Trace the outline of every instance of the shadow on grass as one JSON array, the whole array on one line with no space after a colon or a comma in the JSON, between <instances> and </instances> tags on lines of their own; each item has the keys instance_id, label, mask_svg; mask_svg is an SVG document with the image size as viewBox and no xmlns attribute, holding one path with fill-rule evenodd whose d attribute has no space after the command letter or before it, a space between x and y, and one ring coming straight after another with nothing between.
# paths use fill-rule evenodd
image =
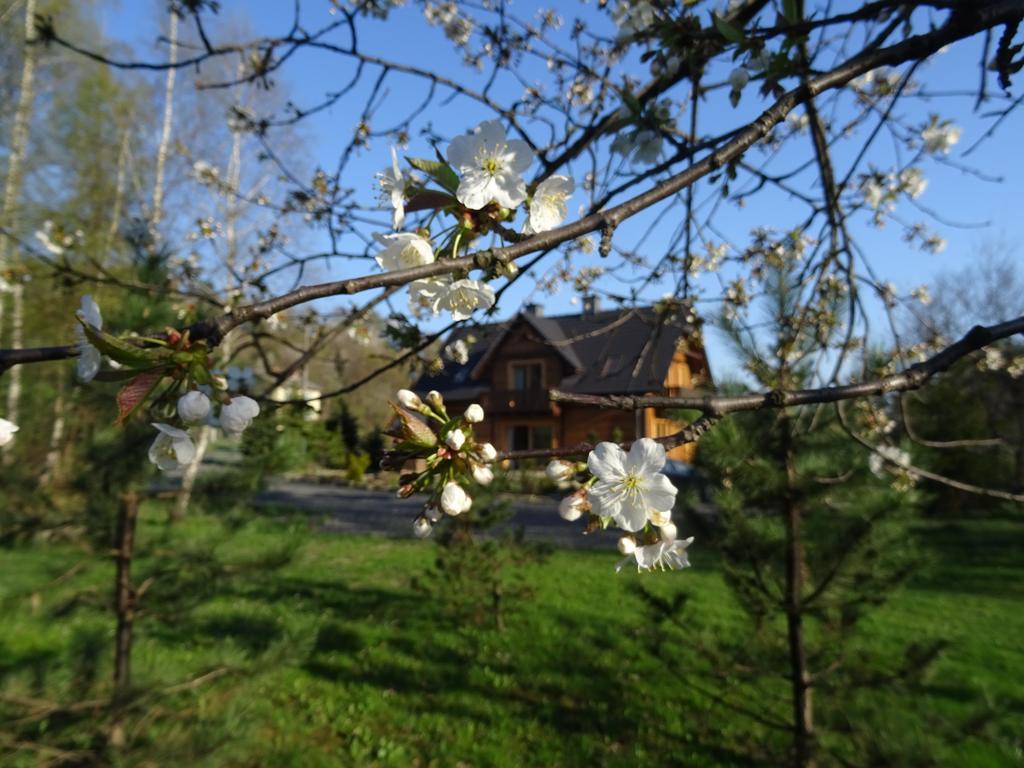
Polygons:
<instances>
[{"instance_id":1,"label":"shadow on grass","mask_svg":"<svg viewBox=\"0 0 1024 768\"><path fill-rule=\"evenodd\" d=\"M1020 557L1024 549L1024 521L965 521L935 523L922 526L915 532L922 549L929 554L931 560L912 581L912 588L1000 597L1024 597L1024 560Z\"/></svg>"}]
</instances>

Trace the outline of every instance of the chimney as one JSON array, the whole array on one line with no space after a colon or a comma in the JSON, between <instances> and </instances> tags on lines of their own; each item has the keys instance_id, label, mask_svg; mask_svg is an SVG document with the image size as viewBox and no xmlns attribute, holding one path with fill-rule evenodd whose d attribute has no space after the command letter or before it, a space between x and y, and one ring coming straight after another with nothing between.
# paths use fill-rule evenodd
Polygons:
<instances>
[{"instance_id":1,"label":"chimney","mask_svg":"<svg viewBox=\"0 0 1024 768\"><path fill-rule=\"evenodd\" d=\"M535 303L529 303L524 306L524 310L526 314L536 317L542 317L544 312L543 306Z\"/></svg>"},{"instance_id":2,"label":"chimney","mask_svg":"<svg viewBox=\"0 0 1024 768\"><path fill-rule=\"evenodd\" d=\"M583 296L583 316L594 316L598 312L599 306L599 297L592 294Z\"/></svg>"}]
</instances>

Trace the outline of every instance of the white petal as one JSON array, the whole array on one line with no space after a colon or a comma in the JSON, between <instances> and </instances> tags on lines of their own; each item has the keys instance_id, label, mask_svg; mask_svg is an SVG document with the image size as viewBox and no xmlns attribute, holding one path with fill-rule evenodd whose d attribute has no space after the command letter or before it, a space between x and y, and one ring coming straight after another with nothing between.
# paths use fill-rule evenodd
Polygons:
<instances>
[{"instance_id":1,"label":"white petal","mask_svg":"<svg viewBox=\"0 0 1024 768\"><path fill-rule=\"evenodd\" d=\"M664 446L650 438L640 438L633 443L625 462L626 471L642 475L647 475L657 473L664 467L666 456Z\"/></svg>"},{"instance_id":2,"label":"white petal","mask_svg":"<svg viewBox=\"0 0 1024 768\"><path fill-rule=\"evenodd\" d=\"M480 210L491 201L492 197L490 190L490 176L478 170L467 170L462 177L456 195L460 203L473 210Z\"/></svg>"},{"instance_id":3,"label":"white petal","mask_svg":"<svg viewBox=\"0 0 1024 768\"><path fill-rule=\"evenodd\" d=\"M463 171L474 166L476 155L481 143L480 139L473 135L463 135L454 138L449 145L447 151L447 158L450 164Z\"/></svg>"},{"instance_id":4,"label":"white petal","mask_svg":"<svg viewBox=\"0 0 1024 768\"><path fill-rule=\"evenodd\" d=\"M624 464L627 455L617 444L609 442L603 442L598 444L588 457L588 470L601 481L617 481L625 477L626 471Z\"/></svg>"},{"instance_id":5,"label":"white petal","mask_svg":"<svg viewBox=\"0 0 1024 768\"><path fill-rule=\"evenodd\" d=\"M624 530L634 532L643 529L647 522L647 506L642 495L631 495L623 499L618 514L613 516L617 524Z\"/></svg>"},{"instance_id":6,"label":"white petal","mask_svg":"<svg viewBox=\"0 0 1024 768\"><path fill-rule=\"evenodd\" d=\"M87 342L82 342L81 347L80 354L76 364L77 370L77 377L82 383L87 383L93 380L99 371L101 363L101 354L97 348Z\"/></svg>"},{"instance_id":7,"label":"white petal","mask_svg":"<svg viewBox=\"0 0 1024 768\"><path fill-rule=\"evenodd\" d=\"M508 143L508 149L512 156L508 165L508 169L518 174L523 173L532 164L534 157L534 153L527 142L523 140L510 140Z\"/></svg>"},{"instance_id":8,"label":"white petal","mask_svg":"<svg viewBox=\"0 0 1024 768\"><path fill-rule=\"evenodd\" d=\"M600 481L591 488L589 495L593 513L600 517L610 517L615 518L620 514L622 503L621 485L617 482L604 482Z\"/></svg>"},{"instance_id":9,"label":"white petal","mask_svg":"<svg viewBox=\"0 0 1024 768\"><path fill-rule=\"evenodd\" d=\"M496 119L482 122L475 130L475 134L481 142L490 147L506 143L506 134L503 126L500 121Z\"/></svg>"},{"instance_id":10,"label":"white petal","mask_svg":"<svg viewBox=\"0 0 1024 768\"><path fill-rule=\"evenodd\" d=\"M187 432L183 430L164 423L152 423L152 426L172 440L182 440L189 439L189 436Z\"/></svg>"},{"instance_id":11,"label":"white petal","mask_svg":"<svg viewBox=\"0 0 1024 768\"><path fill-rule=\"evenodd\" d=\"M656 474L646 478L641 491L648 513L652 510L663 512L671 510L674 506L677 493L677 489L664 474Z\"/></svg>"}]
</instances>

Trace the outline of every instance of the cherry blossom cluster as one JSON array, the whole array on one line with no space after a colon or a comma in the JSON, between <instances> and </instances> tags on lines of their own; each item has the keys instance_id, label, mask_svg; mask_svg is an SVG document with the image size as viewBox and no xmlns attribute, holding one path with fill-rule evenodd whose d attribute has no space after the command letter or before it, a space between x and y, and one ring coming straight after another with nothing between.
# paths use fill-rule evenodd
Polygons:
<instances>
[{"instance_id":1,"label":"cherry blossom cluster","mask_svg":"<svg viewBox=\"0 0 1024 768\"><path fill-rule=\"evenodd\" d=\"M382 249L376 255L377 263L386 271L408 269L459 256L479 237L490 233L505 238L514 234L508 227L516 217L518 208L525 205L526 219L521 229L524 236L555 229L567 216L567 201L575 189L572 178L556 174L529 186L522 176L534 162L534 153L525 141L508 138L499 120L481 122L471 133L454 138L448 146L445 160L406 158L411 167L425 175L426 179L403 168L393 147L391 166L376 175L382 202L393 209L392 226L397 230L403 226L407 211L432 211L425 225L412 232L399 232L375 236ZM457 275L441 275L412 281L408 286L410 310L413 314L449 312L454 320L466 320L474 310L494 306L495 290L485 281ZM514 263L494 266L491 276L511 277L516 271ZM434 234L430 229L443 213L454 221Z\"/></svg>"},{"instance_id":2,"label":"cherry blossom cluster","mask_svg":"<svg viewBox=\"0 0 1024 768\"><path fill-rule=\"evenodd\" d=\"M454 517L469 511L473 502L465 487L470 481L480 485L489 485L495 476L491 467L498 455L492 444L477 442L472 427L484 420L484 411L479 404L470 404L461 415L450 416L439 392L431 391L424 400L412 391L403 389L397 392L398 404L392 403L396 418L385 432L397 441L392 450L386 452L381 462L381 468L403 470L397 495L403 499L420 492L428 495L423 511L414 521L413 530L418 537L427 537L443 514ZM416 465L420 462L426 467L420 471Z\"/></svg>"},{"instance_id":3,"label":"cherry blossom cluster","mask_svg":"<svg viewBox=\"0 0 1024 768\"><path fill-rule=\"evenodd\" d=\"M195 456L196 450L187 426L216 426L229 436L240 435L260 413L259 404L253 399L244 395L231 396L221 392L214 392L210 386L201 386L180 396L176 406L176 415L184 427L158 422L151 424L159 432L148 452L149 460L162 471L176 470L191 463ZM212 394L220 405L218 414L214 416L214 400Z\"/></svg>"},{"instance_id":4,"label":"cherry blossom cluster","mask_svg":"<svg viewBox=\"0 0 1024 768\"><path fill-rule=\"evenodd\" d=\"M614 526L625 532L618 542L618 549L625 557L616 567L617 571L633 560L638 570L681 569L689 566L687 550L693 538L679 539L677 529L671 518L677 490L662 470L666 460L665 448L652 438L640 438L633 443L628 453L615 443L602 441L589 455L585 464L559 460L552 461L545 470L549 478L558 483L571 482L579 487L558 506L562 519L572 522L587 516L587 532Z\"/></svg>"},{"instance_id":5,"label":"cherry blossom cluster","mask_svg":"<svg viewBox=\"0 0 1024 768\"><path fill-rule=\"evenodd\" d=\"M158 433L148 452L149 460L163 472L178 469L192 462L197 452L187 427L207 425L220 427L227 435L240 435L261 412L258 403L247 395L229 395L227 390L243 386L247 376L241 369L229 368L227 376L210 374L205 345L192 345L186 336L169 328L165 339L140 339L151 347L137 346L103 332L103 320L100 308L90 295L85 295L77 311L79 355L77 361L77 377L83 383L88 383L98 376L105 354L114 371L131 377L118 396L119 422L131 415L151 397L155 403L166 401L184 386L187 391L178 397L174 411L178 425L161 422L151 423ZM157 396L155 392L165 378L172 379L169 388ZM0 445L4 444L4 426L0 423ZM214 404L219 405L219 413L214 413Z\"/></svg>"}]
</instances>

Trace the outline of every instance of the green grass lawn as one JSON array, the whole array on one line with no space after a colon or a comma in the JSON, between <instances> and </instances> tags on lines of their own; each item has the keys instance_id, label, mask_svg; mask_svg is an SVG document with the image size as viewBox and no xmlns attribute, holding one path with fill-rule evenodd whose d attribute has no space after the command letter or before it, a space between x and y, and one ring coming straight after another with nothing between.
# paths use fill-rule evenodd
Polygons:
<instances>
[{"instance_id":1,"label":"green grass lawn","mask_svg":"<svg viewBox=\"0 0 1024 768\"><path fill-rule=\"evenodd\" d=\"M113 565L80 549L58 544L3 551L0 579L0 764L13 766L114 764L148 766L699 766L750 765L750 726L705 697L707 681L689 675L694 650L679 643L652 654L650 621L636 590L639 583L662 597L683 589L691 594L685 617L710 633L731 631L739 617L715 565L714 553L696 547L693 568L680 574L614 574L615 553L557 551L546 562L520 566L515 580L533 593L508 602L505 632L457 618L447 602L431 596L435 544L308 534L303 526L258 519L231 527L210 517L192 520L170 532L158 523L164 511L147 507L138 536L137 582L153 578L141 602L132 669L137 696L124 717L127 745L116 753L104 748L114 623L109 611ZM1024 562L1024 523L981 520L933 524L919 531L934 565L862 628L871 642L884 647L931 635L951 642L930 678L911 690L881 694L867 705L883 710L883 727L928 743L940 725L963 722L964 735L951 745L933 745L942 765L997 766L1024 764ZM972 729L972 717L987 706L999 711L997 721Z\"/></svg>"}]
</instances>

